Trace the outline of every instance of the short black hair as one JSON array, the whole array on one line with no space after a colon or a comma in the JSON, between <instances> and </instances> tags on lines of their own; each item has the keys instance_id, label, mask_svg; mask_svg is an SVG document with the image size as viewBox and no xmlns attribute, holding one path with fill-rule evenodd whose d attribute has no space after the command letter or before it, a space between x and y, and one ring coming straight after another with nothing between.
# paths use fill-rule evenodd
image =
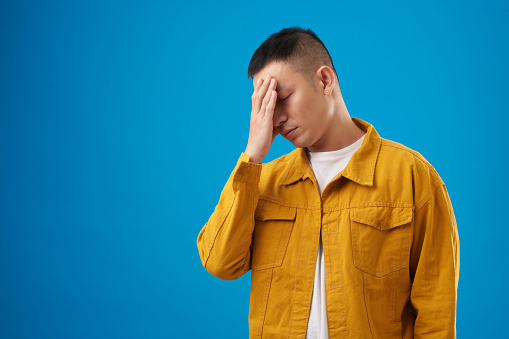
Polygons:
<instances>
[{"instance_id":1,"label":"short black hair","mask_svg":"<svg viewBox=\"0 0 509 339\"><path fill-rule=\"evenodd\" d=\"M304 29L295 25L294 27L285 28L271 35L257 48L252 57L248 67L248 79L253 77L255 73L259 71L269 63L273 61L286 61L296 71L302 74L313 87L313 76L317 69L324 65L330 67L338 78L332 59L325 45L311 29Z\"/></svg>"}]
</instances>

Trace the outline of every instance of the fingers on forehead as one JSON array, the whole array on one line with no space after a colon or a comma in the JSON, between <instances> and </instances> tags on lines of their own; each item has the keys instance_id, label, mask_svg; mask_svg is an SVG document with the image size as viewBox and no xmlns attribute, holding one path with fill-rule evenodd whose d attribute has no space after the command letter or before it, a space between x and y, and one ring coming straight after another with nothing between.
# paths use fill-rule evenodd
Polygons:
<instances>
[{"instance_id":1,"label":"fingers on forehead","mask_svg":"<svg viewBox=\"0 0 509 339\"><path fill-rule=\"evenodd\" d=\"M275 77L269 74L264 74L257 76L253 77L253 84L255 87L258 82L258 80L262 80L264 83L267 79L268 76L271 80L272 79L276 80Z\"/></svg>"}]
</instances>

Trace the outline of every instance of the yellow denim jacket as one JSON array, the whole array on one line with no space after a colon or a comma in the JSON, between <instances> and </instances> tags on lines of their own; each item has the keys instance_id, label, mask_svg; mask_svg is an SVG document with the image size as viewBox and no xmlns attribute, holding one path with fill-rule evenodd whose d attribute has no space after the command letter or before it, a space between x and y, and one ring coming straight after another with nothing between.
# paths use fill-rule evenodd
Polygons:
<instances>
[{"instance_id":1,"label":"yellow denim jacket","mask_svg":"<svg viewBox=\"0 0 509 339\"><path fill-rule=\"evenodd\" d=\"M353 155L345 169L336 175L320 194L304 148L299 148L271 162L260 164L250 163L248 155L242 153L222 192L213 214L198 235L197 244L203 266L214 276L227 280L236 279L252 269L249 315L250 338L305 338L312 296L319 239L321 230L325 262L327 313L330 338L456 338L456 307L459 272L459 238L454 212L444 183L432 165L419 153L401 144L380 137L372 125L352 116L354 123L366 132L362 145Z\"/></svg>"}]
</instances>

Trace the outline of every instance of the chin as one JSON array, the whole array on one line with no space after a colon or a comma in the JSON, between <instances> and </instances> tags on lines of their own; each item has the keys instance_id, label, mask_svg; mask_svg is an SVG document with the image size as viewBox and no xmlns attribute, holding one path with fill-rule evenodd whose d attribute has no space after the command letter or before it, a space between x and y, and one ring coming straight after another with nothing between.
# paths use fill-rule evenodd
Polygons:
<instances>
[{"instance_id":1,"label":"chin","mask_svg":"<svg viewBox=\"0 0 509 339\"><path fill-rule=\"evenodd\" d=\"M287 140L291 142L295 147L299 148L308 147L310 143L309 144L309 140L305 140L307 139L303 138L303 135L298 135L297 137L292 140L288 139Z\"/></svg>"},{"instance_id":2,"label":"chin","mask_svg":"<svg viewBox=\"0 0 509 339\"><path fill-rule=\"evenodd\" d=\"M293 141L289 141L297 148L307 147L308 145L304 143L297 141L299 140L295 140Z\"/></svg>"}]
</instances>

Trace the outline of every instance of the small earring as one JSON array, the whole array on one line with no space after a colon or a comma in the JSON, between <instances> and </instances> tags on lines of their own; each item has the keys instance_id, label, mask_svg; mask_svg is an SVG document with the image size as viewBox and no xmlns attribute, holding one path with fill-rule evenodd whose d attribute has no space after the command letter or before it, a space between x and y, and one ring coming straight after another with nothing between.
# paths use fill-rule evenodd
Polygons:
<instances>
[{"instance_id":1,"label":"small earring","mask_svg":"<svg viewBox=\"0 0 509 339\"><path fill-rule=\"evenodd\" d=\"M330 92L327 90L324 92L327 94Z\"/></svg>"}]
</instances>

